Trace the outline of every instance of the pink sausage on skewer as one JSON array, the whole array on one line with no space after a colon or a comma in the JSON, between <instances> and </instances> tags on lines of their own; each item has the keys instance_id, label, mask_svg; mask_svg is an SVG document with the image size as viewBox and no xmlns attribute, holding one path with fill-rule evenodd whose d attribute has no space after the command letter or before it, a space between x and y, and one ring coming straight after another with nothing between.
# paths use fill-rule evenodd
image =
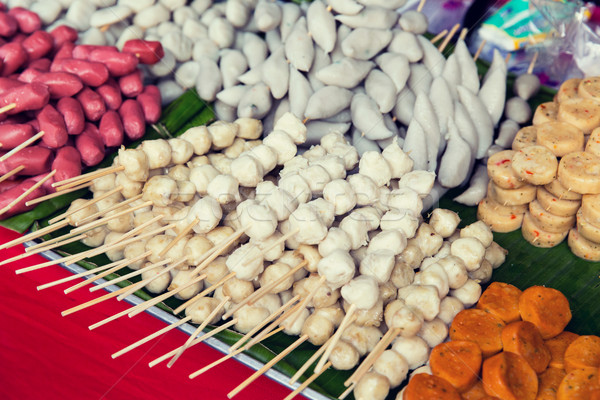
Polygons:
<instances>
[{"instance_id":1,"label":"pink sausage on skewer","mask_svg":"<svg viewBox=\"0 0 600 400\"><path fill-rule=\"evenodd\" d=\"M82 166L81 163L81 157L79 152L75 147L69 146L65 146L57 150L55 158L50 169L58 171L49 181L57 182L81 175Z\"/></svg>"},{"instance_id":2,"label":"pink sausage on skewer","mask_svg":"<svg viewBox=\"0 0 600 400\"><path fill-rule=\"evenodd\" d=\"M144 87L142 77L142 71L139 69L131 73L123 76L119 78L119 85L120 89L124 96L129 97L134 97L138 95L143 91Z\"/></svg>"},{"instance_id":3,"label":"pink sausage on skewer","mask_svg":"<svg viewBox=\"0 0 600 400\"><path fill-rule=\"evenodd\" d=\"M50 71L50 66L52 62L53 61L48 58L40 58L35 60L31 60L27 63L27 67L30 68L34 68L41 71L46 72Z\"/></svg>"},{"instance_id":4,"label":"pink sausage on skewer","mask_svg":"<svg viewBox=\"0 0 600 400\"><path fill-rule=\"evenodd\" d=\"M17 22L19 30L25 34L29 34L39 30L41 30L42 24L41 20L37 14L22 7L14 7L8 11L8 14L15 18Z\"/></svg>"},{"instance_id":5,"label":"pink sausage on skewer","mask_svg":"<svg viewBox=\"0 0 600 400\"><path fill-rule=\"evenodd\" d=\"M73 50L73 58L91 61L103 62L103 60L91 60L90 55L93 51L97 50L101 50L114 52L118 52L117 48L113 46L89 45L76 45Z\"/></svg>"},{"instance_id":6,"label":"pink sausage on skewer","mask_svg":"<svg viewBox=\"0 0 600 400\"><path fill-rule=\"evenodd\" d=\"M101 62L106 65L111 75L116 77L126 75L132 73L137 68L138 60L132 53L124 53L112 50L110 49L100 48L92 51L88 56L88 60L94 62Z\"/></svg>"},{"instance_id":7,"label":"pink sausage on skewer","mask_svg":"<svg viewBox=\"0 0 600 400\"><path fill-rule=\"evenodd\" d=\"M37 175L49 172L53 160L53 152L49 149L39 146L29 146L19 151L4 161L0 163L0 175L5 174L22 165L25 167L18 175Z\"/></svg>"},{"instance_id":8,"label":"pink sausage on skewer","mask_svg":"<svg viewBox=\"0 0 600 400\"><path fill-rule=\"evenodd\" d=\"M0 12L0 36L8 38L14 35L18 29L18 25L16 19L10 15L4 12Z\"/></svg>"},{"instance_id":9,"label":"pink sausage on skewer","mask_svg":"<svg viewBox=\"0 0 600 400\"><path fill-rule=\"evenodd\" d=\"M30 60L38 59L48 54L52 50L54 45L54 41L51 35L45 31L41 30L36 31L26 38L21 44L27 53Z\"/></svg>"},{"instance_id":10,"label":"pink sausage on skewer","mask_svg":"<svg viewBox=\"0 0 600 400\"><path fill-rule=\"evenodd\" d=\"M51 31L50 34L53 38L54 42L54 48L57 49L61 47L64 43L69 42L75 42L78 38L78 32L74 29L66 25L60 25Z\"/></svg>"},{"instance_id":11,"label":"pink sausage on skewer","mask_svg":"<svg viewBox=\"0 0 600 400\"><path fill-rule=\"evenodd\" d=\"M3 76L8 76L12 74L20 68L28 59L27 53L21 44L13 41L5 44L0 47L0 58L3 64L1 74Z\"/></svg>"},{"instance_id":12,"label":"pink sausage on skewer","mask_svg":"<svg viewBox=\"0 0 600 400\"><path fill-rule=\"evenodd\" d=\"M16 114L24 111L41 109L43 107L48 103L50 95L48 87L41 83L33 82L6 90L0 97L0 108L12 104L16 104L16 107L5 113L9 115Z\"/></svg>"},{"instance_id":13,"label":"pink sausage on skewer","mask_svg":"<svg viewBox=\"0 0 600 400\"><path fill-rule=\"evenodd\" d=\"M140 63L149 65L157 63L164 55L164 50L160 42L156 41L148 41L140 39L132 39L125 43L122 51L133 54L138 58Z\"/></svg>"},{"instance_id":14,"label":"pink sausage on skewer","mask_svg":"<svg viewBox=\"0 0 600 400\"><path fill-rule=\"evenodd\" d=\"M1 149L5 151L12 149L34 136L34 130L32 126L28 124L2 124L0 127L0 137Z\"/></svg>"},{"instance_id":15,"label":"pink sausage on skewer","mask_svg":"<svg viewBox=\"0 0 600 400\"><path fill-rule=\"evenodd\" d=\"M25 180L17 185L1 193L0 194L0 210L7 206L29 189L36 184L39 179L30 178ZM25 206L26 202L45 195L46 191L42 187L38 187L29 194L23 199L13 206L6 212L0 215L0 219L5 219L11 216L28 211L34 208L36 205Z\"/></svg>"}]
</instances>

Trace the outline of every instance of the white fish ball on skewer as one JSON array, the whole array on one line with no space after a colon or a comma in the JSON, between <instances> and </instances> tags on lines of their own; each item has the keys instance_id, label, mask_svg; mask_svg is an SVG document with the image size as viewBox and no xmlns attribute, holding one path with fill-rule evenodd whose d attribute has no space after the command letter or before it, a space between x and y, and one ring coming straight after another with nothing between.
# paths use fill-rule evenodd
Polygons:
<instances>
[{"instance_id":1,"label":"white fish ball on skewer","mask_svg":"<svg viewBox=\"0 0 600 400\"><path fill-rule=\"evenodd\" d=\"M156 267L149 270L142 272L141 279L144 280L156 277L145 286L145 288L152 293L161 293L165 291L169 285L171 281L171 275L168 273L164 273L165 267Z\"/></svg>"},{"instance_id":2,"label":"white fish ball on skewer","mask_svg":"<svg viewBox=\"0 0 600 400\"><path fill-rule=\"evenodd\" d=\"M451 254L462 259L468 271L476 270L480 266L485 254L485 246L478 239L471 237L462 237L452 242L451 249Z\"/></svg>"},{"instance_id":3,"label":"white fish ball on skewer","mask_svg":"<svg viewBox=\"0 0 600 400\"><path fill-rule=\"evenodd\" d=\"M256 246L252 244L246 244L241 246L232 252L227 259L226 264L231 272L236 272L236 277L242 280L249 281L259 276L264 271L264 261L261 250Z\"/></svg>"},{"instance_id":4,"label":"white fish ball on skewer","mask_svg":"<svg viewBox=\"0 0 600 400\"><path fill-rule=\"evenodd\" d=\"M465 308L471 307L476 303L481 295L482 289L480 285L472 279L468 279L466 283L462 287L450 291L450 295L460 300L464 304Z\"/></svg>"},{"instance_id":5,"label":"white fish ball on skewer","mask_svg":"<svg viewBox=\"0 0 600 400\"><path fill-rule=\"evenodd\" d=\"M417 336L408 337L400 336L392 343L392 350L403 356L411 370L419 367L427 362L429 355L430 348L424 340Z\"/></svg>"},{"instance_id":6,"label":"white fish ball on skewer","mask_svg":"<svg viewBox=\"0 0 600 400\"><path fill-rule=\"evenodd\" d=\"M245 232L246 235L255 240L261 240L265 239L273 234L277 228L277 219L275 215L269 207L252 202L254 203L242 206L238 206L237 210L242 226L246 227Z\"/></svg>"},{"instance_id":7,"label":"white fish ball on skewer","mask_svg":"<svg viewBox=\"0 0 600 400\"><path fill-rule=\"evenodd\" d=\"M319 276L325 276L328 284L333 290L341 287L350 281L354 276L356 267L352 258L349 253L341 249L337 249L327 256L322 258L319 262L318 267Z\"/></svg>"},{"instance_id":8,"label":"white fish ball on skewer","mask_svg":"<svg viewBox=\"0 0 600 400\"><path fill-rule=\"evenodd\" d=\"M347 302L355 305L360 309L368 310L374 307L380 297L378 283L374 278L363 274L356 277L341 287L341 295Z\"/></svg>"},{"instance_id":9,"label":"white fish ball on skewer","mask_svg":"<svg viewBox=\"0 0 600 400\"><path fill-rule=\"evenodd\" d=\"M278 221L286 220L289 216L298 206L298 201L288 192L276 186L271 181L263 181L256 186L256 199L269 207L275 214Z\"/></svg>"},{"instance_id":10,"label":"white fish ball on skewer","mask_svg":"<svg viewBox=\"0 0 600 400\"><path fill-rule=\"evenodd\" d=\"M239 185L249 187L256 187L256 185L262 181L265 172L263 167L259 160L252 155L252 153L245 153L231 162L231 173L235 179L239 182Z\"/></svg>"},{"instance_id":11,"label":"white fish ball on skewer","mask_svg":"<svg viewBox=\"0 0 600 400\"><path fill-rule=\"evenodd\" d=\"M346 234L350 240L352 250L355 250L366 244L368 240L368 233L370 229L368 222L361 218L356 218L356 215L351 214L342 219L338 227L343 230Z\"/></svg>"},{"instance_id":12,"label":"white fish ball on skewer","mask_svg":"<svg viewBox=\"0 0 600 400\"><path fill-rule=\"evenodd\" d=\"M291 267L287 264L282 262L276 262L266 267L264 271L259 278L260 286L264 287L279 279L290 271ZM270 290L269 293L273 293L276 294L287 290L291 288L294 282L294 278L293 275L289 275L289 276Z\"/></svg>"},{"instance_id":13,"label":"white fish ball on skewer","mask_svg":"<svg viewBox=\"0 0 600 400\"><path fill-rule=\"evenodd\" d=\"M336 227L329 228L329 230L327 235L325 239L319 243L318 248L319 253L324 257L332 253L334 250L339 249L346 251L350 251L352 246L350 239L347 233L341 229Z\"/></svg>"},{"instance_id":14,"label":"white fish ball on skewer","mask_svg":"<svg viewBox=\"0 0 600 400\"><path fill-rule=\"evenodd\" d=\"M165 175L156 175L149 179L144 186L142 199L145 201L151 200L155 206L168 206L175 200L178 190L177 182L173 179Z\"/></svg>"},{"instance_id":15,"label":"white fish ball on skewer","mask_svg":"<svg viewBox=\"0 0 600 400\"><path fill-rule=\"evenodd\" d=\"M333 368L340 370L347 370L351 369L356 366L359 360L359 354L355 348L351 344L346 341L342 339L337 342L331 352L329 359L331 361Z\"/></svg>"},{"instance_id":16,"label":"white fish ball on skewer","mask_svg":"<svg viewBox=\"0 0 600 400\"><path fill-rule=\"evenodd\" d=\"M387 282L390 279L391 273L395 265L394 251L387 249L379 250L368 252L365 258L361 261L359 269L361 276L368 276L374 278L378 284Z\"/></svg>"},{"instance_id":17,"label":"white fish ball on skewer","mask_svg":"<svg viewBox=\"0 0 600 400\"><path fill-rule=\"evenodd\" d=\"M207 187L207 194L217 200L221 204L225 204L233 202L239 202L240 200L239 187L238 180L233 177L234 176L221 174L216 176L215 178L210 181Z\"/></svg>"},{"instance_id":18,"label":"white fish ball on skewer","mask_svg":"<svg viewBox=\"0 0 600 400\"><path fill-rule=\"evenodd\" d=\"M193 273L193 270L178 270L176 274L172 279L167 290L170 291L175 291L180 287L186 284L196 277L198 275ZM203 281L199 281L189 286L182 290L178 291L175 295L175 297L181 300L186 300L191 298L200 292L204 286Z\"/></svg>"},{"instance_id":19,"label":"white fish ball on skewer","mask_svg":"<svg viewBox=\"0 0 600 400\"><path fill-rule=\"evenodd\" d=\"M320 346L322 345L333 335L335 327L333 323L328 319L321 315L311 314L304 322L302 329L301 334L305 334L309 336L309 340L313 345Z\"/></svg>"},{"instance_id":20,"label":"white fish ball on skewer","mask_svg":"<svg viewBox=\"0 0 600 400\"><path fill-rule=\"evenodd\" d=\"M328 228L319 216L318 212L308 204L300 204L296 210L291 214L288 220L290 224L290 232L297 232L293 237L299 242L305 244L317 244L324 239L327 234Z\"/></svg>"},{"instance_id":21,"label":"white fish ball on skewer","mask_svg":"<svg viewBox=\"0 0 600 400\"><path fill-rule=\"evenodd\" d=\"M312 193L309 185L304 178L303 178L298 174L294 173L290 173L282 177L279 182L279 188L287 192L293 196L297 200L299 204L304 204L312 197Z\"/></svg>"},{"instance_id":22,"label":"white fish ball on skewer","mask_svg":"<svg viewBox=\"0 0 600 400\"><path fill-rule=\"evenodd\" d=\"M402 299L406 304L408 306L415 310L419 311L423 316L424 320L429 321L433 320L439 312L440 299L438 293L438 291L434 286L413 284L399 289L398 293L398 297Z\"/></svg>"},{"instance_id":23,"label":"white fish ball on skewer","mask_svg":"<svg viewBox=\"0 0 600 400\"><path fill-rule=\"evenodd\" d=\"M305 298L312 293L315 292L313 298L307 303L307 307L313 307L317 310L321 310L327 307L332 307L336 305L340 296L340 292L339 288L333 289L327 284L321 284L319 275L315 274L310 274L309 276L294 283L293 288L293 295L301 295L301 298ZM343 319L343 315L340 315L341 317L335 325L339 327L339 322ZM338 307L339 312L336 314L344 314Z\"/></svg>"}]
</instances>

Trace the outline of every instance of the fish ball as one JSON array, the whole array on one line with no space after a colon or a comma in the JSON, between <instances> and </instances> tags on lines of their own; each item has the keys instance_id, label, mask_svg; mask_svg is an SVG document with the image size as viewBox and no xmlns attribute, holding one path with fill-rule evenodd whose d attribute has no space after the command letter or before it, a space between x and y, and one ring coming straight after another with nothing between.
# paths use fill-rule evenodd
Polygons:
<instances>
[{"instance_id":1,"label":"fish ball","mask_svg":"<svg viewBox=\"0 0 600 400\"><path fill-rule=\"evenodd\" d=\"M245 305L234 313L234 318L238 319L234 326L235 330L243 334L247 333L265 320L270 316L269 310L263 307Z\"/></svg>"},{"instance_id":2,"label":"fish ball","mask_svg":"<svg viewBox=\"0 0 600 400\"><path fill-rule=\"evenodd\" d=\"M337 303L340 296L340 289L333 289L326 284L320 284L320 277L316 274L311 274L311 275L294 283L293 286L293 294L302 296L300 298L306 298L311 293L316 291L316 292L312 299L305 305L308 307L314 307L317 309L329 307Z\"/></svg>"},{"instance_id":3,"label":"fish ball","mask_svg":"<svg viewBox=\"0 0 600 400\"><path fill-rule=\"evenodd\" d=\"M207 275L205 281L207 286L212 286L227 275L229 271L225 263L226 257L221 256L217 258L206 266L202 271L202 273Z\"/></svg>"},{"instance_id":4,"label":"fish ball","mask_svg":"<svg viewBox=\"0 0 600 400\"><path fill-rule=\"evenodd\" d=\"M406 379L409 370L407 361L405 360L403 356L392 350L385 350L376 360L373 365L373 370L381 375L386 377L390 383L390 387L394 388L398 386Z\"/></svg>"},{"instance_id":5,"label":"fish ball","mask_svg":"<svg viewBox=\"0 0 600 400\"><path fill-rule=\"evenodd\" d=\"M197 277L197 273L193 273L193 270L179 270L172 280L167 290L169 291L173 291L185 285L193 279ZM203 287L203 282L199 281L189 286L182 290L178 291L175 295L176 299L185 300L190 299L201 291Z\"/></svg>"},{"instance_id":6,"label":"fish ball","mask_svg":"<svg viewBox=\"0 0 600 400\"><path fill-rule=\"evenodd\" d=\"M194 235L186 244L184 248L183 252L187 258L189 263L196 266L201 263L205 253L213 247L213 245L206 237L199 235Z\"/></svg>"},{"instance_id":7,"label":"fish ball","mask_svg":"<svg viewBox=\"0 0 600 400\"><path fill-rule=\"evenodd\" d=\"M388 249L383 249L367 253L367 256L361 261L359 270L362 275L372 277L379 283L384 283L388 281L395 264L394 252Z\"/></svg>"},{"instance_id":8,"label":"fish ball","mask_svg":"<svg viewBox=\"0 0 600 400\"><path fill-rule=\"evenodd\" d=\"M233 252L231 254L227 259L226 264L231 272L236 272L236 278L249 281L259 276L264 271L264 260L260 250L257 246L250 244L246 244L241 246Z\"/></svg>"},{"instance_id":9,"label":"fish ball","mask_svg":"<svg viewBox=\"0 0 600 400\"><path fill-rule=\"evenodd\" d=\"M105 238L109 231L103 226L96 228L86 232L86 237L80 241L85 245L91 247L97 247L101 246L104 242ZM133 268L130 266L131 269L138 269L140 268ZM126 254L124 258L129 258ZM125 250L128 248L126 246Z\"/></svg>"},{"instance_id":10,"label":"fish ball","mask_svg":"<svg viewBox=\"0 0 600 400\"><path fill-rule=\"evenodd\" d=\"M341 295L347 302L355 305L360 309L368 310L375 306L379 298L379 289L377 281L373 277L363 274L353 279L341 288Z\"/></svg>"},{"instance_id":11,"label":"fish ball","mask_svg":"<svg viewBox=\"0 0 600 400\"><path fill-rule=\"evenodd\" d=\"M120 165L124 167L124 174L133 181L144 182L148 179L149 173L149 169L148 158L145 152L141 149L128 149L120 148L118 152L118 161Z\"/></svg>"},{"instance_id":12,"label":"fish ball","mask_svg":"<svg viewBox=\"0 0 600 400\"><path fill-rule=\"evenodd\" d=\"M436 319L440 319L442 321L447 325L450 325L457 314L465 308L462 302L458 299L452 296L448 296L441 300L440 307L440 311Z\"/></svg>"},{"instance_id":13,"label":"fish ball","mask_svg":"<svg viewBox=\"0 0 600 400\"><path fill-rule=\"evenodd\" d=\"M171 275L165 271L167 267L155 267L150 270L144 271L141 276L141 280L153 279L145 285L146 290L152 293L161 293L165 291L169 285L171 281Z\"/></svg>"},{"instance_id":14,"label":"fish ball","mask_svg":"<svg viewBox=\"0 0 600 400\"><path fill-rule=\"evenodd\" d=\"M430 226L434 229L436 233L440 235L444 238L451 236L456 230L460 222L460 218L456 212L445 209L437 208L432 211L429 223Z\"/></svg>"},{"instance_id":15,"label":"fish ball","mask_svg":"<svg viewBox=\"0 0 600 400\"><path fill-rule=\"evenodd\" d=\"M239 201L240 196L238 188L239 187L238 182L232 175L218 175L210 181L207 187L207 194L217 200L221 204L226 204L235 201Z\"/></svg>"},{"instance_id":16,"label":"fish ball","mask_svg":"<svg viewBox=\"0 0 600 400\"><path fill-rule=\"evenodd\" d=\"M249 281L243 280L233 277L225 282L223 285L223 295L231 297L232 302L238 303L242 301L249 296L254 292L254 285Z\"/></svg>"},{"instance_id":17,"label":"fish ball","mask_svg":"<svg viewBox=\"0 0 600 400\"><path fill-rule=\"evenodd\" d=\"M357 350L349 343L344 340L339 340L336 344L332 350L329 359L331 362L334 369L341 370L348 370L354 368L358 363L360 356Z\"/></svg>"},{"instance_id":18,"label":"fish ball","mask_svg":"<svg viewBox=\"0 0 600 400\"><path fill-rule=\"evenodd\" d=\"M200 195L206 195L209 183L216 177L220 174L216 169L216 168L209 164L195 167L190 170L190 174L189 179L195 186L197 191Z\"/></svg>"},{"instance_id":19,"label":"fish ball","mask_svg":"<svg viewBox=\"0 0 600 400\"><path fill-rule=\"evenodd\" d=\"M322 221L314 208L307 204L300 204L296 210L289 216L290 228L292 232L296 232L295 239L301 243L306 244L317 244L324 239L328 231L327 226Z\"/></svg>"},{"instance_id":20,"label":"fish ball","mask_svg":"<svg viewBox=\"0 0 600 400\"><path fill-rule=\"evenodd\" d=\"M325 239L319 243L318 248L319 253L323 257L327 256L337 249L343 250L347 252L351 250L352 244L350 238L347 233L343 230L337 227L333 227L329 229L329 230L327 235Z\"/></svg>"},{"instance_id":21,"label":"fish ball","mask_svg":"<svg viewBox=\"0 0 600 400\"><path fill-rule=\"evenodd\" d=\"M274 130L268 135L263 139L263 143L271 148L277 155L277 165L283 165L287 161L291 160L295 156L297 152L297 147L292 138L285 132L281 130Z\"/></svg>"},{"instance_id":22,"label":"fish ball","mask_svg":"<svg viewBox=\"0 0 600 400\"><path fill-rule=\"evenodd\" d=\"M308 335L308 339L312 344L316 346L320 346L324 344L333 334L335 328L333 323L322 315L311 314L306 320L302 328L301 335Z\"/></svg>"},{"instance_id":23,"label":"fish ball","mask_svg":"<svg viewBox=\"0 0 600 400\"><path fill-rule=\"evenodd\" d=\"M473 271L479 268L485 254L485 247L479 240L471 237L470 237L456 239L451 246L451 254L460 258L465 264L467 271Z\"/></svg>"},{"instance_id":24,"label":"fish ball","mask_svg":"<svg viewBox=\"0 0 600 400\"><path fill-rule=\"evenodd\" d=\"M168 206L174 201L177 196L178 187L176 181L165 175L157 175L149 179L144 186L142 199L145 201L151 201L158 206Z\"/></svg>"},{"instance_id":25,"label":"fish ball","mask_svg":"<svg viewBox=\"0 0 600 400\"><path fill-rule=\"evenodd\" d=\"M194 153L200 156L206 154L210 149L212 145L212 137L208 130L207 126L199 126L190 128L179 137L184 140L190 143L193 147Z\"/></svg>"},{"instance_id":26,"label":"fish ball","mask_svg":"<svg viewBox=\"0 0 600 400\"><path fill-rule=\"evenodd\" d=\"M430 349L426 342L421 337L415 336L410 337L400 336L392 343L392 350L401 355L407 361L409 369L415 369L426 363L429 357L429 353Z\"/></svg>"},{"instance_id":27,"label":"fish ball","mask_svg":"<svg viewBox=\"0 0 600 400\"><path fill-rule=\"evenodd\" d=\"M331 288L336 289L344 285L350 281L355 274L356 268L352 258L348 252L337 249L328 256L321 259L318 264L318 272L320 276L325 276L328 283Z\"/></svg>"},{"instance_id":28,"label":"fish ball","mask_svg":"<svg viewBox=\"0 0 600 400\"><path fill-rule=\"evenodd\" d=\"M264 170L261 162L250 154L242 154L241 156L233 160L231 164L231 173L238 181L241 186L250 187L255 187L263 180Z\"/></svg>"},{"instance_id":29,"label":"fish ball","mask_svg":"<svg viewBox=\"0 0 600 400\"><path fill-rule=\"evenodd\" d=\"M290 272L291 268L289 265L281 262L277 262L267 267L262 274L259 279L260 285L262 287L269 285L273 282L278 280L286 274ZM270 290L269 293L279 293L283 291L287 290L291 288L294 282L293 274L289 276Z\"/></svg>"}]
</instances>

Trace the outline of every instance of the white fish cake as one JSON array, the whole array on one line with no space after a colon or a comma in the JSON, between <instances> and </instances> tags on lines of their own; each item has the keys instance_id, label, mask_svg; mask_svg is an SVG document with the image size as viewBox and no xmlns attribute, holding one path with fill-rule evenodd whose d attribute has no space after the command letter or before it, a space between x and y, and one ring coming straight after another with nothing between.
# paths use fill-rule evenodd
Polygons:
<instances>
[{"instance_id":1,"label":"white fish cake","mask_svg":"<svg viewBox=\"0 0 600 400\"><path fill-rule=\"evenodd\" d=\"M569 247L574 254L579 257L586 260L591 261L600 261L600 244L591 241L583 237L576 229L572 229L569 233L568 238L568 243Z\"/></svg>"},{"instance_id":2,"label":"white fish cake","mask_svg":"<svg viewBox=\"0 0 600 400\"><path fill-rule=\"evenodd\" d=\"M524 206L504 206L494 201L493 199L486 197L478 204L477 213L477 218L489 226L492 231L497 232L510 232L520 228L523 220L524 212L526 210ZM522 212L512 212L514 208Z\"/></svg>"},{"instance_id":3,"label":"white fish cake","mask_svg":"<svg viewBox=\"0 0 600 400\"><path fill-rule=\"evenodd\" d=\"M600 157L600 128L597 128L592 131L587 140L585 147L585 151L593 154L599 157Z\"/></svg>"},{"instance_id":4,"label":"white fish cake","mask_svg":"<svg viewBox=\"0 0 600 400\"><path fill-rule=\"evenodd\" d=\"M524 217L522 226L521 228L523 237L531 244L537 247L548 248L554 247L562 242L566 238L568 231L556 233L546 231L539 227L531 216L529 212L527 212Z\"/></svg>"},{"instance_id":5,"label":"white fish cake","mask_svg":"<svg viewBox=\"0 0 600 400\"><path fill-rule=\"evenodd\" d=\"M589 133L594 129L600 125L600 104L593 99L575 98L576 99L563 100L559 105L558 109L557 120L571 124L580 129L585 133Z\"/></svg>"},{"instance_id":6,"label":"white fish cake","mask_svg":"<svg viewBox=\"0 0 600 400\"><path fill-rule=\"evenodd\" d=\"M488 159L487 168L488 175L492 182L499 187L506 189L516 189L525 185L525 182L516 174L512 168L512 159L515 153L515 150L504 150L493 155Z\"/></svg>"},{"instance_id":7,"label":"white fish cake","mask_svg":"<svg viewBox=\"0 0 600 400\"><path fill-rule=\"evenodd\" d=\"M577 78L573 78L567 80L562 83L556 95L556 101L560 103L567 100L579 97L579 85L582 79Z\"/></svg>"},{"instance_id":8,"label":"white fish cake","mask_svg":"<svg viewBox=\"0 0 600 400\"><path fill-rule=\"evenodd\" d=\"M578 193L585 194L596 194L600 193L600 157L590 153L584 152L573 152L563 157L560 162L558 168L558 179L563 186Z\"/></svg>"},{"instance_id":9,"label":"white fish cake","mask_svg":"<svg viewBox=\"0 0 600 400\"><path fill-rule=\"evenodd\" d=\"M512 146L512 150L517 151L529 146L537 144L537 126L529 126L520 129L517 133L513 141Z\"/></svg>"},{"instance_id":10,"label":"white fish cake","mask_svg":"<svg viewBox=\"0 0 600 400\"><path fill-rule=\"evenodd\" d=\"M583 215L589 222L595 225L600 226L600 195L584 195L582 198L582 205L581 207Z\"/></svg>"},{"instance_id":11,"label":"white fish cake","mask_svg":"<svg viewBox=\"0 0 600 400\"><path fill-rule=\"evenodd\" d=\"M544 188L553 195L559 199L568 200L582 200L582 195L571 190L565 187L560 183L558 179L555 180L548 184L544 185Z\"/></svg>"},{"instance_id":12,"label":"white fish cake","mask_svg":"<svg viewBox=\"0 0 600 400\"><path fill-rule=\"evenodd\" d=\"M591 241L596 243L600 243L600 227L596 225L591 224L584 216L581 208L577 213L576 217L577 221L577 229L580 234L587 239Z\"/></svg>"},{"instance_id":13,"label":"white fish cake","mask_svg":"<svg viewBox=\"0 0 600 400\"><path fill-rule=\"evenodd\" d=\"M497 186L492 181L488 185L488 197L489 197L498 203L505 206L515 206L527 204L535 199L536 193L536 187L533 185L527 185L517 189L503 189Z\"/></svg>"},{"instance_id":14,"label":"white fish cake","mask_svg":"<svg viewBox=\"0 0 600 400\"><path fill-rule=\"evenodd\" d=\"M521 179L531 184L538 185L544 185L553 181L556 176L558 165L558 161L555 155L549 149L544 146L537 145L535 146L530 146L516 152L512 159L512 168ZM597 183L600 185L600 181Z\"/></svg>"},{"instance_id":15,"label":"white fish cake","mask_svg":"<svg viewBox=\"0 0 600 400\"><path fill-rule=\"evenodd\" d=\"M567 154L576 151L583 151L584 143L584 135L582 131L570 123L556 121L537 125L537 144L547 147L556 157L562 157Z\"/></svg>"},{"instance_id":16,"label":"white fish cake","mask_svg":"<svg viewBox=\"0 0 600 400\"><path fill-rule=\"evenodd\" d=\"M532 121L533 125L539 125L544 123L556 121L557 119L558 108L558 104L552 101L553 102L546 102L539 105L534 113Z\"/></svg>"},{"instance_id":17,"label":"white fish cake","mask_svg":"<svg viewBox=\"0 0 600 400\"><path fill-rule=\"evenodd\" d=\"M552 214L565 217L575 215L579 209L581 205L581 200L569 200L561 199L551 193L543 187L537 187L537 200L544 209L552 213Z\"/></svg>"},{"instance_id":18,"label":"white fish cake","mask_svg":"<svg viewBox=\"0 0 600 400\"><path fill-rule=\"evenodd\" d=\"M546 210L540 205L539 201L535 200L529 204L529 211L537 226L546 231L556 233L564 232L574 226L576 221L574 215L563 217L555 215Z\"/></svg>"},{"instance_id":19,"label":"white fish cake","mask_svg":"<svg viewBox=\"0 0 600 400\"><path fill-rule=\"evenodd\" d=\"M582 97L596 100L600 100L600 77L591 77L583 79L579 82L578 89L578 94Z\"/></svg>"}]
</instances>

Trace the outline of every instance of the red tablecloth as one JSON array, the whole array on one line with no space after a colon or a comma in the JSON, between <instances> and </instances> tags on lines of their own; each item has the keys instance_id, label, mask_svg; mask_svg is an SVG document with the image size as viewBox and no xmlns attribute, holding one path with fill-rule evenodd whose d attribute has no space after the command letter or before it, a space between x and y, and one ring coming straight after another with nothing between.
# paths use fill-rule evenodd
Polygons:
<instances>
[{"instance_id":1,"label":"red tablecloth","mask_svg":"<svg viewBox=\"0 0 600 400\"><path fill-rule=\"evenodd\" d=\"M193 380L187 378L190 373L221 357L221 353L203 344L188 349L170 370L165 363L149 368L147 363L184 343L188 336L179 330L174 330L114 360L111 354L164 327L165 323L145 313L132 318L123 317L90 332L88 326L127 308L130 304L111 299L65 317L60 316L62 311L107 293L101 290L90 293L85 287L66 296L62 291L76 281L39 291L35 288L39 285L69 276L69 272L57 265L15 276L14 270L45 261L42 257L33 256L0 267L0 399L32 399L59 400L80 399L188 399L217 400L227 399L226 394L254 372L232 359ZM238 400L258 399L273 400L283 399L290 391L266 377L261 377L234 398ZM23 252L22 246L0 251L0 260ZM19 235L0 227L0 243L14 239Z\"/></svg>"}]
</instances>

